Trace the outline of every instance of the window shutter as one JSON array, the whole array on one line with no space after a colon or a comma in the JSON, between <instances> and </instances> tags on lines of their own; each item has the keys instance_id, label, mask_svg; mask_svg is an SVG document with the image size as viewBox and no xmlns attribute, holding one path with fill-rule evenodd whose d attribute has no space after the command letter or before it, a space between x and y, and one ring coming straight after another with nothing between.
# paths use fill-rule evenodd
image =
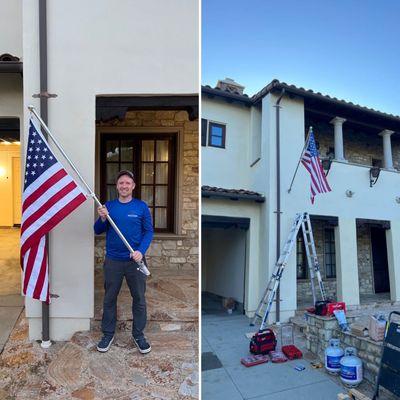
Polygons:
<instances>
[{"instance_id":1,"label":"window shutter","mask_svg":"<svg viewBox=\"0 0 400 400\"><path fill-rule=\"evenodd\" d=\"M207 128L208 120L206 119L202 119L201 122L201 144L202 146L206 146L207 144Z\"/></svg>"}]
</instances>

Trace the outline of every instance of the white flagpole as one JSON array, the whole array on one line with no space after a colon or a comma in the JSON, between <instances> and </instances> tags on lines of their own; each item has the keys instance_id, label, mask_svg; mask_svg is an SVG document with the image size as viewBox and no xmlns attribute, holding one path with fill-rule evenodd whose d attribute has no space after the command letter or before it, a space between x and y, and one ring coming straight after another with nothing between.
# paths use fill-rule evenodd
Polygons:
<instances>
[{"instance_id":1,"label":"white flagpole","mask_svg":"<svg viewBox=\"0 0 400 400\"><path fill-rule=\"evenodd\" d=\"M56 146L68 162L79 178L86 188L90 195L98 206L103 206L99 200L96 195L89 186L81 175L78 170L73 163L66 154L61 146L58 142L54 137L47 126L38 114L33 106L29 104L28 108L35 116L38 120L46 132L53 141ZM110 216L111 215L107 215L107 219L115 231L128 249L131 253L135 252L131 246L117 226ZM144 274L148 276L150 272L142 259L141 261L136 263L139 265L138 270Z\"/></svg>"},{"instance_id":2,"label":"white flagpole","mask_svg":"<svg viewBox=\"0 0 400 400\"><path fill-rule=\"evenodd\" d=\"M309 128L305 143L303 148L295 171L289 188L288 191L288 193L290 193L296 174L305 150L307 148L310 136L310 134L312 131L312 126L309 127L311 128Z\"/></svg>"}]
</instances>

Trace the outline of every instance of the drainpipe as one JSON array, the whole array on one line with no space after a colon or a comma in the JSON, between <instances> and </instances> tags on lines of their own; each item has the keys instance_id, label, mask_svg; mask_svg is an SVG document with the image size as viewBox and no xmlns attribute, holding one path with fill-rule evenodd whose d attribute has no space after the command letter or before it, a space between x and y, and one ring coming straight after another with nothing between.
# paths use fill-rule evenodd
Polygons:
<instances>
[{"instance_id":1,"label":"drainpipe","mask_svg":"<svg viewBox=\"0 0 400 400\"><path fill-rule=\"evenodd\" d=\"M277 203L276 213L277 217L276 242L276 260L278 261L280 254L280 242L281 220L281 205L280 188L281 184L280 179L280 107L281 109L280 103L285 93L285 89L282 89L281 93L275 104L276 112L276 177L277 185L276 187L277 195L276 199ZM280 284L277 289L276 296L276 322L279 323L280 321Z\"/></svg>"},{"instance_id":2,"label":"drainpipe","mask_svg":"<svg viewBox=\"0 0 400 400\"><path fill-rule=\"evenodd\" d=\"M39 0L39 38L40 60L40 109L41 117L47 125L48 123L48 108L47 85L47 7L46 0ZM47 348L51 346L49 331L49 304L42 302L42 337L41 348ZM49 258L49 234L46 238L46 243L48 258L48 265L50 265ZM47 137L45 131L44 133L47 140Z\"/></svg>"}]
</instances>

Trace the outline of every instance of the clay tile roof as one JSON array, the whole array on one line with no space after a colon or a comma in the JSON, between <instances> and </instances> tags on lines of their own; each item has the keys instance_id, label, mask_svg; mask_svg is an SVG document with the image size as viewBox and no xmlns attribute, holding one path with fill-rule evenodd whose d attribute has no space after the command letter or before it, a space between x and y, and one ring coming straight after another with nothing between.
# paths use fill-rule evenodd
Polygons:
<instances>
[{"instance_id":1,"label":"clay tile roof","mask_svg":"<svg viewBox=\"0 0 400 400\"><path fill-rule=\"evenodd\" d=\"M247 105L252 105L256 103L269 93L284 89L289 93L291 93L301 97L328 102L337 105L346 107L352 110L364 112L368 113L371 117L379 117L389 119L393 121L397 124L400 122L400 116L384 112L356 104L350 101L348 101L317 92L310 89L307 89L283 82L281 82L277 79L274 79L267 85L257 93L251 97L244 94L242 95L223 90L219 88L212 88L208 85L202 86L202 93L208 94L210 96L218 96L226 98L227 100L241 102Z\"/></svg>"},{"instance_id":2,"label":"clay tile roof","mask_svg":"<svg viewBox=\"0 0 400 400\"><path fill-rule=\"evenodd\" d=\"M256 102L270 92L274 90L281 89L285 89L289 92L302 96L318 98L321 100L325 100L333 102L344 106L348 106L354 109L361 111L365 111L383 117L396 118L394 119L400 120L400 116L384 112L356 104L352 102L341 99L327 95L325 95L319 92L315 92L311 89L307 89L290 84L274 79L273 81L266 86L260 91L250 98L255 102Z\"/></svg>"},{"instance_id":3,"label":"clay tile roof","mask_svg":"<svg viewBox=\"0 0 400 400\"><path fill-rule=\"evenodd\" d=\"M202 189L202 197L213 197L228 198L233 200L237 200L241 199L246 200L253 200L257 202L265 202L265 197L261 194L257 192L252 191L243 189L229 189L217 187L208 186L204 185L201 189Z\"/></svg>"}]
</instances>

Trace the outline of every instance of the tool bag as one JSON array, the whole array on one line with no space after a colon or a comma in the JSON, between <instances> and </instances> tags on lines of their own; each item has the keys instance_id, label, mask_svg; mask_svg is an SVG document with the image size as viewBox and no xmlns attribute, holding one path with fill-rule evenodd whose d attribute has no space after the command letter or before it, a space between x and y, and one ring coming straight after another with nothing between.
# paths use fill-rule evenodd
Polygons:
<instances>
[{"instance_id":1,"label":"tool bag","mask_svg":"<svg viewBox=\"0 0 400 400\"><path fill-rule=\"evenodd\" d=\"M324 316L326 316L328 310L327 305L330 301L328 300L324 300L326 301L317 301L315 304L315 315Z\"/></svg>"},{"instance_id":2,"label":"tool bag","mask_svg":"<svg viewBox=\"0 0 400 400\"><path fill-rule=\"evenodd\" d=\"M277 341L274 333L270 328L261 330L253 336L250 342L250 353L255 354L266 354L271 351L275 350Z\"/></svg>"}]
</instances>

